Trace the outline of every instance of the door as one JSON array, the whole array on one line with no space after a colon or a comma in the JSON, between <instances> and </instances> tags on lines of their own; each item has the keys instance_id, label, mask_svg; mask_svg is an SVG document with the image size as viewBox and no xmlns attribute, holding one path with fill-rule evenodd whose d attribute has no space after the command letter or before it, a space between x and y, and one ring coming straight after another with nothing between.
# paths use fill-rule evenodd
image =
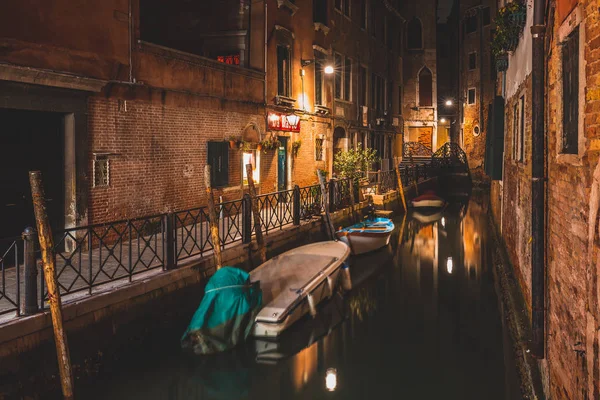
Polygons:
<instances>
[{"instance_id":1,"label":"door","mask_svg":"<svg viewBox=\"0 0 600 400\"><path fill-rule=\"evenodd\" d=\"M278 191L286 190L288 182L287 179L288 162L287 151L288 137L279 137L280 145L278 149Z\"/></svg>"},{"instance_id":2,"label":"door","mask_svg":"<svg viewBox=\"0 0 600 400\"><path fill-rule=\"evenodd\" d=\"M28 172L34 170L41 170L45 193L47 212L53 232L64 228L65 212L65 198L64 178L65 174L64 151L63 115L57 113L0 109L0 122L2 126L0 134L0 238L6 237L19 236L26 226L35 227L35 223Z\"/></svg>"}]
</instances>

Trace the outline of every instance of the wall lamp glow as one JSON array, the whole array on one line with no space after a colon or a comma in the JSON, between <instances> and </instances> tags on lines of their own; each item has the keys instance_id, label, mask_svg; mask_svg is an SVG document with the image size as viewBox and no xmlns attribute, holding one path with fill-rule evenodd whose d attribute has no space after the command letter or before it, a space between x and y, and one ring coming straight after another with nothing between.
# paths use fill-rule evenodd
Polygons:
<instances>
[{"instance_id":1,"label":"wall lamp glow","mask_svg":"<svg viewBox=\"0 0 600 400\"><path fill-rule=\"evenodd\" d=\"M452 257L448 257L447 261L446 262L447 273L452 274L453 268L453 262Z\"/></svg>"},{"instance_id":2,"label":"wall lamp glow","mask_svg":"<svg viewBox=\"0 0 600 400\"><path fill-rule=\"evenodd\" d=\"M446 100L445 105L447 106L451 106L453 105L453 101L451 100Z\"/></svg>"},{"instance_id":3,"label":"wall lamp glow","mask_svg":"<svg viewBox=\"0 0 600 400\"><path fill-rule=\"evenodd\" d=\"M316 59L302 59L301 61L301 65L303 68L316 62ZM329 65L326 65L324 68L324 73L327 74L331 74L335 71L334 70L333 66Z\"/></svg>"},{"instance_id":4,"label":"wall lamp glow","mask_svg":"<svg viewBox=\"0 0 600 400\"><path fill-rule=\"evenodd\" d=\"M447 120L445 118L441 118L440 121L442 123L446 123Z\"/></svg>"}]
</instances>

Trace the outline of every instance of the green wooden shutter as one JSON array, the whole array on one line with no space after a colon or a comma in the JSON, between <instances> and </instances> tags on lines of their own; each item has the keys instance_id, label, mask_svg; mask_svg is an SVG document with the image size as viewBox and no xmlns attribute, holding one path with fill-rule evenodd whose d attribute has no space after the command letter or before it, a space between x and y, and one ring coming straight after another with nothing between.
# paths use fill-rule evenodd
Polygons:
<instances>
[{"instance_id":1,"label":"green wooden shutter","mask_svg":"<svg viewBox=\"0 0 600 400\"><path fill-rule=\"evenodd\" d=\"M229 177L228 159L229 153L228 142L208 142L208 162L211 167L211 187L220 187L229 185L228 179Z\"/></svg>"}]
</instances>

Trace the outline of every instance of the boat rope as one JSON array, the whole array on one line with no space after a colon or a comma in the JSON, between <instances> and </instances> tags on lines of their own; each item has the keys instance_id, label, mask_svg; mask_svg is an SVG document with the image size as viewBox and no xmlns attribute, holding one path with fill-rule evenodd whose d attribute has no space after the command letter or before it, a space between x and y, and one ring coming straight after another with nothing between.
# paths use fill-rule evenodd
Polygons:
<instances>
[{"instance_id":1,"label":"boat rope","mask_svg":"<svg viewBox=\"0 0 600 400\"><path fill-rule=\"evenodd\" d=\"M204 292L207 294L211 292L218 291L226 289L237 288L246 288L251 286L253 285L232 285L228 286L225 286L217 288L210 289Z\"/></svg>"}]
</instances>

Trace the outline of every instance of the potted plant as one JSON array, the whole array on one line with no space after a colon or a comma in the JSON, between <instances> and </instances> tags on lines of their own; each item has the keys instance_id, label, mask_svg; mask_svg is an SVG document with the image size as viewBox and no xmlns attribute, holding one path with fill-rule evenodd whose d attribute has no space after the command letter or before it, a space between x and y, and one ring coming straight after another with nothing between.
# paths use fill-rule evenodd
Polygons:
<instances>
[{"instance_id":1,"label":"potted plant","mask_svg":"<svg viewBox=\"0 0 600 400\"><path fill-rule=\"evenodd\" d=\"M269 150L273 150L279 147L281 145L280 144L279 140L270 137L259 143L261 144L261 148L263 149L265 153Z\"/></svg>"},{"instance_id":2,"label":"potted plant","mask_svg":"<svg viewBox=\"0 0 600 400\"><path fill-rule=\"evenodd\" d=\"M521 30L524 28L526 20L527 14L526 6L520 1L516 0L509 3L505 6L507 12L508 22L516 28L516 29Z\"/></svg>"},{"instance_id":3,"label":"potted plant","mask_svg":"<svg viewBox=\"0 0 600 400\"><path fill-rule=\"evenodd\" d=\"M260 142L256 145L256 149L257 151L261 151L262 147L262 142Z\"/></svg>"},{"instance_id":4,"label":"potted plant","mask_svg":"<svg viewBox=\"0 0 600 400\"><path fill-rule=\"evenodd\" d=\"M239 143L239 149L243 151L248 151L252 150L251 142L247 142L243 140L242 139Z\"/></svg>"},{"instance_id":5,"label":"potted plant","mask_svg":"<svg viewBox=\"0 0 600 400\"><path fill-rule=\"evenodd\" d=\"M228 140L229 142L230 149L235 149L238 145L238 140L234 135L230 136Z\"/></svg>"},{"instance_id":6,"label":"potted plant","mask_svg":"<svg viewBox=\"0 0 600 400\"><path fill-rule=\"evenodd\" d=\"M301 140L297 140L292 143L292 152L293 156L297 156L298 154L302 143Z\"/></svg>"}]
</instances>

